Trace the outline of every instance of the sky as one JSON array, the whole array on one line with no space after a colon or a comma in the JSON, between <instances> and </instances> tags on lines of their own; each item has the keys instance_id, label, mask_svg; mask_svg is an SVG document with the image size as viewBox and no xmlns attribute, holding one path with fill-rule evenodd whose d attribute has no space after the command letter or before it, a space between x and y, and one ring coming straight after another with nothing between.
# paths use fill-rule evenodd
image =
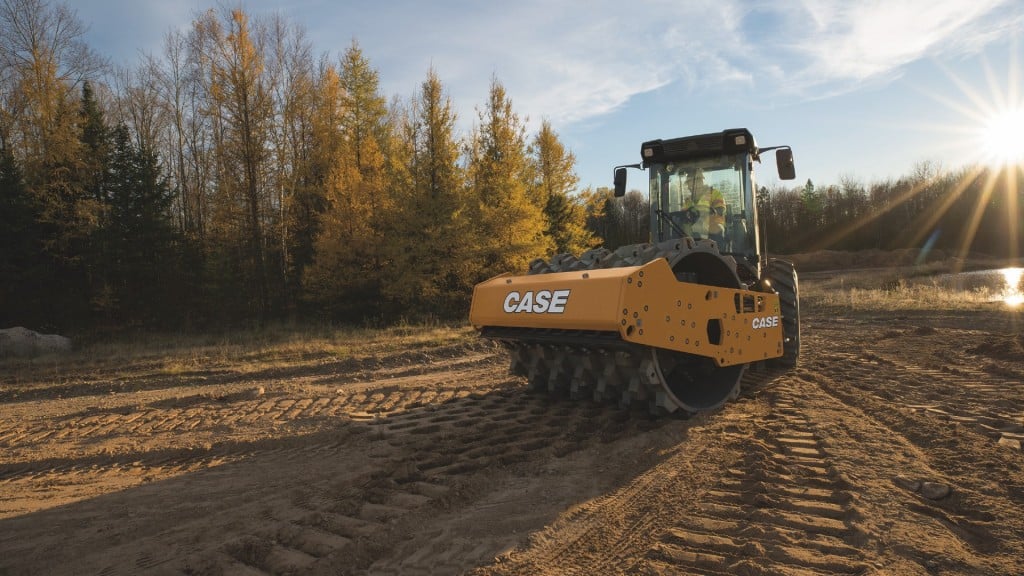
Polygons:
<instances>
[{"instance_id":1,"label":"sky","mask_svg":"<svg viewBox=\"0 0 1024 576\"><path fill-rule=\"evenodd\" d=\"M314 51L337 61L354 39L378 74L385 97L412 98L432 67L446 87L464 132L477 120L493 79L500 81L531 135L546 118L575 158L580 188L611 186L614 166L639 162L642 141L746 127L761 146L788 145L793 148L799 186L811 179L817 187L852 180L865 184L908 175L925 161L950 170L991 160L998 151L1024 162L1024 80L1019 70L1024 60L1024 3L1020 0L535 0L395 0L385 3L348 0L78 0L68 3L88 29L84 42L116 66L136 66L145 54L161 55L164 36L172 29L186 30L199 11L240 6L253 18L278 13L305 31ZM759 185L778 185L773 158L767 158L758 173Z\"/></svg>"}]
</instances>

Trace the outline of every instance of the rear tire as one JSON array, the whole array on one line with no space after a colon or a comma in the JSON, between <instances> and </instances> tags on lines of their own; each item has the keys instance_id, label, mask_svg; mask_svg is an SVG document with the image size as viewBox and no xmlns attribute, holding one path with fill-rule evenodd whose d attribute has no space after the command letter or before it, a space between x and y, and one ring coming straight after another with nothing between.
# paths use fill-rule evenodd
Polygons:
<instances>
[{"instance_id":1,"label":"rear tire","mask_svg":"<svg viewBox=\"0 0 1024 576\"><path fill-rule=\"evenodd\" d=\"M784 338L783 355L770 361L770 366L788 369L797 366L800 350L800 316L798 278L794 265L786 260L770 259L765 273L780 298L780 303Z\"/></svg>"}]
</instances>

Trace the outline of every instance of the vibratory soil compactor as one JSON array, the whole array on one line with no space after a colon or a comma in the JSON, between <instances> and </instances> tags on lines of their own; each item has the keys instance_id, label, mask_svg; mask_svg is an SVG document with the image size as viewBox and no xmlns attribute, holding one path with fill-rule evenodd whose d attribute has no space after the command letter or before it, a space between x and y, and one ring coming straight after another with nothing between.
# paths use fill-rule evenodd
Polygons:
<instances>
[{"instance_id":1,"label":"vibratory soil compactor","mask_svg":"<svg viewBox=\"0 0 1024 576\"><path fill-rule=\"evenodd\" d=\"M642 163L617 167L614 172L615 196L624 196L628 169L646 169L650 196L650 243L623 246L613 251L598 247L579 256L561 254L532 262L526 275L502 275L475 286L469 321L485 336L504 342L511 351L511 372L526 377L533 387L578 398L615 401L624 406L643 404L656 413L698 412L718 407L737 394L746 368L759 362L774 367L795 367L800 349L798 282L792 263L764 257L757 217L753 166L763 152L774 149L780 179L795 179L792 151L787 145L759 149L748 129L731 129L719 133L645 142L641 148Z\"/></svg>"}]
</instances>

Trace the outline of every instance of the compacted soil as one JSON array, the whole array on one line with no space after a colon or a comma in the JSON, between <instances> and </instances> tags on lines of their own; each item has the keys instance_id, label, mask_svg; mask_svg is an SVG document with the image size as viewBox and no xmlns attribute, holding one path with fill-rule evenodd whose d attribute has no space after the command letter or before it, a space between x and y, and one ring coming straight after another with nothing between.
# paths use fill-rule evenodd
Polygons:
<instances>
[{"instance_id":1,"label":"compacted soil","mask_svg":"<svg viewBox=\"0 0 1024 576\"><path fill-rule=\"evenodd\" d=\"M486 342L423 346L361 358L312 362L262 371L224 369L166 374L141 364L78 369L64 365L58 377L0 376L0 575L261 574L461 574L487 575L638 574L1024 574L1024 355L1020 314L996 303L976 310L899 312L804 305L803 351L798 368L785 374L750 370L741 396L715 412L690 418L657 418L588 401L576 402L530 393L524 380L508 375L505 351Z\"/></svg>"}]
</instances>

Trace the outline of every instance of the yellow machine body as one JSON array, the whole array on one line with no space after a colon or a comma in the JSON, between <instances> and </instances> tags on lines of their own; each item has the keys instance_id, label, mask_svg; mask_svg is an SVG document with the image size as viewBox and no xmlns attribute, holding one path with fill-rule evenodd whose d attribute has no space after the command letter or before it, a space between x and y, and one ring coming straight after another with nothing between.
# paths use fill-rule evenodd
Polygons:
<instances>
[{"instance_id":1,"label":"yellow machine body","mask_svg":"<svg viewBox=\"0 0 1024 576\"><path fill-rule=\"evenodd\" d=\"M643 265L603 269L518 276L502 275L475 286L469 319L476 328L492 327L617 332L622 341L710 358L720 367L750 363L782 356L784 340L779 298L776 294L739 289L717 287L678 281L664 258L658 258Z\"/></svg>"}]
</instances>

